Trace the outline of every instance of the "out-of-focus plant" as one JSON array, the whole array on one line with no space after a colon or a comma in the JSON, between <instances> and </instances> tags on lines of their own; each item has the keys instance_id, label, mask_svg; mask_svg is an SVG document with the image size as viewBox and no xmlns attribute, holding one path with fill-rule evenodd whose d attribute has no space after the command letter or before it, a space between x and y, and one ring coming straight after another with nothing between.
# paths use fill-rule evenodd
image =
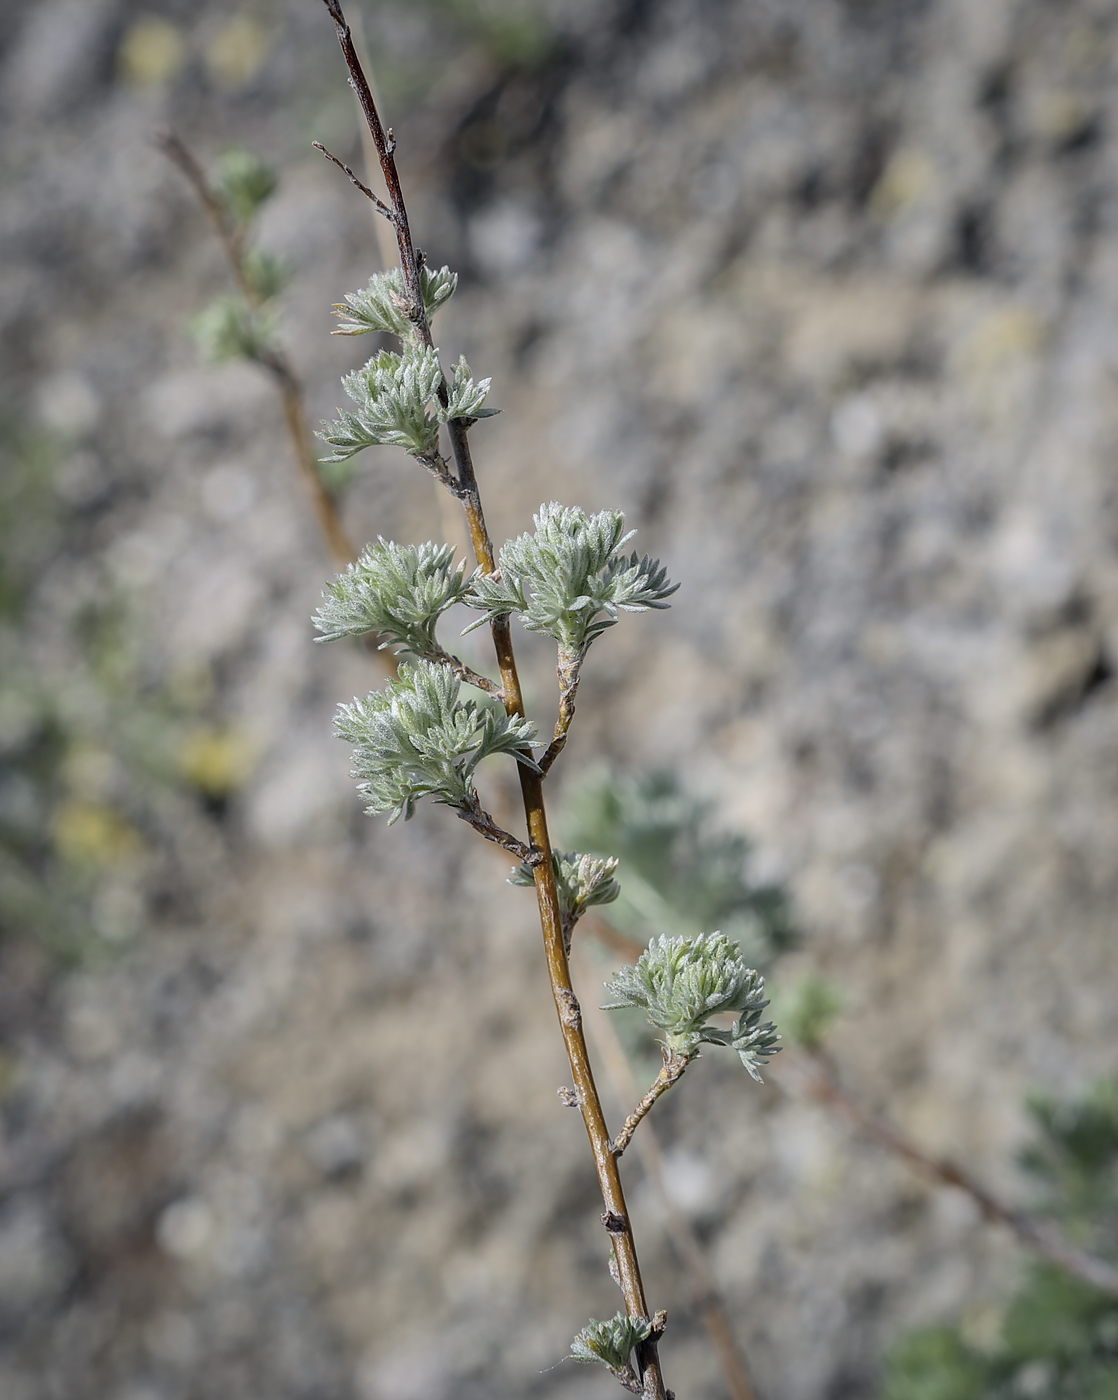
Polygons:
<instances>
[{"instance_id":1,"label":"out-of-focus plant","mask_svg":"<svg viewBox=\"0 0 1118 1400\"><path fill-rule=\"evenodd\" d=\"M211 178L182 140L170 131L160 131L155 138L158 145L189 182L223 247L236 290L217 297L195 315L189 327L203 357L212 364L239 359L257 365L272 381L279 396L292 453L330 555L339 566L351 562L356 556L341 520L335 496L346 476L319 465L307 426L303 386L281 342L281 324L276 300L288 281L289 271L280 260L256 243L258 214L277 189L277 173L257 155L238 146L224 152Z\"/></svg>"},{"instance_id":2,"label":"out-of-focus plant","mask_svg":"<svg viewBox=\"0 0 1118 1400\"><path fill-rule=\"evenodd\" d=\"M979 1345L965 1323L913 1331L896 1344L886 1361L882 1400L1109 1400L1118 1395L1118 1290L1107 1291L1047 1260L1033 1264L1006 1307L992 1336ZM1061 1225L1066 1236L1094 1249L1099 1257L1118 1264L1118 1081L1107 1079L1076 1100L1061 1102L1044 1095L1028 1104L1036 1135L1019 1160L1040 1187L1038 1212Z\"/></svg>"},{"instance_id":3,"label":"out-of-focus plant","mask_svg":"<svg viewBox=\"0 0 1118 1400\"><path fill-rule=\"evenodd\" d=\"M170 687L144 674L138 601L107 577L91 569L80 594L42 596L59 550L80 535L81 521L58 487L59 473L70 447L61 437L8 421L0 433L0 937L30 942L59 962L84 964L112 954L142 929L149 892L158 877L163 824L175 824L177 805L192 794L208 805L224 802L248 772L247 745L207 721L197 687Z\"/></svg>"}]
</instances>

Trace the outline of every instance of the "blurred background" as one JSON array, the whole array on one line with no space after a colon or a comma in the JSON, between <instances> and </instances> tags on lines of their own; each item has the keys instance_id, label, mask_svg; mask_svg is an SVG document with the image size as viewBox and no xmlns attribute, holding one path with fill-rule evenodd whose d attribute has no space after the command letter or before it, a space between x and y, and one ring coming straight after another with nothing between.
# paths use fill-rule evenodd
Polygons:
<instances>
[{"instance_id":1,"label":"blurred background","mask_svg":"<svg viewBox=\"0 0 1118 1400\"><path fill-rule=\"evenodd\" d=\"M522 532L541 500L620 508L682 586L669 612L627 619L592 651L553 802L577 813L579 773L610 764L614 787L672 773L681 830L704 814L739 882L788 898L773 986L823 976L842 999L828 1047L857 1100L1023 1204L1028 1093L1072 1098L1115 1067L1118 873L1118 321L1117 6L1096 0L353 0L397 151L418 244L462 278L435 331L446 358L464 352L504 413L472 433L493 535ZM5 1400L454 1400L613 1396L611 1377L557 1361L586 1318L615 1312L584 1133L554 1094L566 1078L529 892L506 887L507 865L442 808L393 829L362 815L331 713L381 680L376 658L357 646L315 647L308 621L332 567L300 486L271 383L254 365L203 365L185 327L230 281L220 248L187 184L150 139L170 125L209 169L233 142L263 155L280 176L255 237L288 265L280 337L305 384L311 422L331 416L368 343L329 337L329 307L382 264L372 209L309 142L360 165L362 144L333 29L319 0L5 0L0 6L0 357L0 1395ZM793 1048L762 1089L712 1051L656 1109L667 1193L703 1244L762 1400L874 1395L887 1349L916 1325L959 1324L976 1347L996 1335L1024 1256L964 1195L936 1189L796 1090ZM640 1160L625 1162L650 1299L670 1312L664 1367L682 1400L727 1394ZM433 482L394 449L373 449L340 498L353 539L464 539ZM530 703L546 730L554 706L546 650L524 643ZM610 968L584 956L584 1001ZM512 809L507 777L493 773L486 797ZM629 1109L604 1082L614 1121Z\"/></svg>"}]
</instances>

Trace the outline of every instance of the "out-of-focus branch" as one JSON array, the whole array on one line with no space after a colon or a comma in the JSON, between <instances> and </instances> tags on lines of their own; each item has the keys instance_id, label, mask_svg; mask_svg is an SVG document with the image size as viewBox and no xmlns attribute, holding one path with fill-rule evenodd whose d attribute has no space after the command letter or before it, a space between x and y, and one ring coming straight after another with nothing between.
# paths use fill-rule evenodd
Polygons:
<instances>
[{"instance_id":1,"label":"out-of-focus branch","mask_svg":"<svg viewBox=\"0 0 1118 1400\"><path fill-rule=\"evenodd\" d=\"M772 1076L786 1093L805 1096L821 1104L853 1126L861 1135L878 1144L938 1184L961 1190L975 1202L985 1219L1006 1226L1025 1247L1073 1275L1118 1298L1118 1270L1099 1257L1071 1245L1054 1225L1006 1204L955 1162L928 1153L887 1119L867 1112L852 1098L842 1084L835 1063L821 1046L805 1051L806 1072L794 1079L786 1066Z\"/></svg>"},{"instance_id":2,"label":"out-of-focus branch","mask_svg":"<svg viewBox=\"0 0 1118 1400\"><path fill-rule=\"evenodd\" d=\"M342 523L336 503L321 479L307 428L303 388L285 353L277 347L260 350L253 358L270 375L280 395L285 425L299 472L311 502L317 522L335 564L341 569L358 557ZM221 243L238 289L250 307L259 307L261 300L248 274L243 226L233 220L207 178L200 164L182 140L172 132L164 130L154 134L156 144L189 182Z\"/></svg>"}]
</instances>

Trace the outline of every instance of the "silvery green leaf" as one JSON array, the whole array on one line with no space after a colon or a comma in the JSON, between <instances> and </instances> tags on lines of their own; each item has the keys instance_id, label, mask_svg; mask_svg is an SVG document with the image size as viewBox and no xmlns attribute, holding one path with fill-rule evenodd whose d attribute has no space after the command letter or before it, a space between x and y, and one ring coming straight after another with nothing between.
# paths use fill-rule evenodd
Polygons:
<instances>
[{"instance_id":1,"label":"silvery green leaf","mask_svg":"<svg viewBox=\"0 0 1118 1400\"><path fill-rule=\"evenodd\" d=\"M605 986L612 999L606 1009L635 1006L645 1010L652 1025L665 1032L664 1043L676 1054L691 1055L701 1043L733 1045L754 1077L756 1065L775 1052L776 1033L772 1024L758 1025L761 1012L768 1003L764 997L764 980L757 971L746 966L738 945L720 933L654 939L635 965L621 968ZM732 1034L707 1025L709 1018L733 1010L742 1014Z\"/></svg>"},{"instance_id":2,"label":"silvery green leaf","mask_svg":"<svg viewBox=\"0 0 1118 1400\"><path fill-rule=\"evenodd\" d=\"M470 604L483 612L486 619L515 612L528 630L547 633L569 652L581 651L617 619L618 610L638 611L669 606L664 600L675 591L658 561L617 553L631 535L624 532L624 515L619 511L604 511L590 517L580 509L553 503L543 504L535 517L536 532L505 543L500 552L498 573L475 577Z\"/></svg>"},{"instance_id":3,"label":"silvery green leaf","mask_svg":"<svg viewBox=\"0 0 1118 1400\"><path fill-rule=\"evenodd\" d=\"M279 326L274 315L266 310L250 307L240 297L226 296L214 300L190 321L189 330L204 359L211 363L219 363L233 359L255 360L275 346Z\"/></svg>"},{"instance_id":4,"label":"silvery green leaf","mask_svg":"<svg viewBox=\"0 0 1118 1400\"><path fill-rule=\"evenodd\" d=\"M442 379L436 350L407 346L402 354L384 350L369 360L363 368L343 377L343 386L357 407L356 412L342 411L338 421L323 424L325 431L317 435L336 450L326 461L342 460L370 445L397 445L416 457L429 457L437 452L439 424L437 416L428 410Z\"/></svg>"},{"instance_id":5,"label":"silvery green leaf","mask_svg":"<svg viewBox=\"0 0 1118 1400\"><path fill-rule=\"evenodd\" d=\"M218 163L215 184L216 194L237 223L247 223L276 189L278 181L274 170L253 152L241 147L231 147L223 153Z\"/></svg>"},{"instance_id":6,"label":"silvery green leaf","mask_svg":"<svg viewBox=\"0 0 1118 1400\"><path fill-rule=\"evenodd\" d=\"M592 1318L571 1342L570 1356L576 1361L603 1365L615 1373L627 1368L634 1348L651 1334L651 1323L646 1319L634 1319L621 1312L603 1322Z\"/></svg>"},{"instance_id":7,"label":"silvery green leaf","mask_svg":"<svg viewBox=\"0 0 1118 1400\"><path fill-rule=\"evenodd\" d=\"M439 410L440 422L447 422L454 419L476 419L493 416L501 411L481 407L491 387L491 378L476 383L471 379L469 367L463 355L453 370L452 379L448 386L448 401L446 407Z\"/></svg>"},{"instance_id":8,"label":"silvery green leaf","mask_svg":"<svg viewBox=\"0 0 1118 1400\"><path fill-rule=\"evenodd\" d=\"M334 311L341 321L333 334L358 335L380 331L394 334L406 340L412 337L413 327L407 315L407 298L402 269L394 268L373 274L364 290L344 295L346 305L336 304ZM453 293L457 285L457 276L445 266L434 272L425 266L421 268L420 281L428 321Z\"/></svg>"},{"instance_id":9,"label":"silvery green leaf","mask_svg":"<svg viewBox=\"0 0 1118 1400\"><path fill-rule=\"evenodd\" d=\"M279 294L290 280L290 270L284 261L262 249L254 248L247 253L244 260L245 272L249 284L261 301L267 301Z\"/></svg>"},{"instance_id":10,"label":"silvery green leaf","mask_svg":"<svg viewBox=\"0 0 1118 1400\"><path fill-rule=\"evenodd\" d=\"M526 749L536 735L530 721L508 716L501 707L460 697L461 684L447 666L420 660L415 665L401 664L398 679L389 681L385 688L339 708L334 731L355 746L352 772L366 798L366 808L371 814L389 812L391 822L412 816L416 800L424 796L464 810L476 803L473 775L482 758L499 753L514 755L520 762L533 763Z\"/></svg>"},{"instance_id":11,"label":"silvery green leaf","mask_svg":"<svg viewBox=\"0 0 1118 1400\"><path fill-rule=\"evenodd\" d=\"M620 862L614 858L601 858L575 852L553 851L552 857L564 926L573 925L587 908L607 904L617 899L621 889L614 876ZM509 883L518 886L533 886L534 874L530 865L523 864L512 871Z\"/></svg>"},{"instance_id":12,"label":"silvery green leaf","mask_svg":"<svg viewBox=\"0 0 1118 1400\"><path fill-rule=\"evenodd\" d=\"M421 656L436 650L435 627L441 614L461 599L468 585L461 566L454 567L454 546L429 542L418 546L402 546L382 539L365 547L359 559L327 586L322 603L313 620L321 642L376 632L389 638L381 647L394 643Z\"/></svg>"}]
</instances>

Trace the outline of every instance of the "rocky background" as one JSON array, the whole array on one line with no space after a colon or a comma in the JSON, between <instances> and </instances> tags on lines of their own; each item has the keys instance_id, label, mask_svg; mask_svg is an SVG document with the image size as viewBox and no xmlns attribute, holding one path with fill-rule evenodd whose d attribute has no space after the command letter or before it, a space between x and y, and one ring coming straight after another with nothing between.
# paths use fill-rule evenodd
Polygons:
<instances>
[{"instance_id":1,"label":"rocky background","mask_svg":"<svg viewBox=\"0 0 1118 1400\"><path fill-rule=\"evenodd\" d=\"M423 248L463 276L437 336L493 380L502 415L473 434L494 535L522 531L541 499L620 507L683 584L670 612L627 620L592 653L563 779L603 758L632 773L669 765L756 843L755 874L788 882L805 939L773 980L813 968L835 979L847 999L834 1050L860 1098L1022 1201L1014 1160L1029 1089L1075 1090L1112 1066L1116 1020L1118 525L1118 157L1115 7L1109 0L593 0L526 6L368 0L360 12ZM585 1318L615 1311L582 1127L554 1097L565 1076L527 892L507 888L502 862L440 808L392 830L361 815L330 720L335 703L377 683L376 661L357 649L314 647L307 620L330 568L296 481L269 384L249 368L200 368L183 322L226 283L219 249L149 131L170 123L208 160L234 139L275 160L283 179L261 237L293 266L284 333L320 419L363 348L328 336L327 307L379 265L370 210L308 142L362 154L332 26L315 0L229 6L180 0L7 0L0 8L3 443L0 673L0 1018L0 1395L6 1400L465 1400L614 1395L610 1377L556 1362ZM995 1312L1022 1261L962 1198L931 1190L818 1110L710 1055L658 1109L672 1191L703 1237L763 1400L872 1395L883 1348L913 1322ZM725 1394L636 1160L627 1166L651 1299L672 1313L664 1365L682 1400ZM355 537L461 537L433 484L396 452L370 452L344 506ZM524 647L531 694L546 727L551 699L544 649Z\"/></svg>"}]
</instances>

